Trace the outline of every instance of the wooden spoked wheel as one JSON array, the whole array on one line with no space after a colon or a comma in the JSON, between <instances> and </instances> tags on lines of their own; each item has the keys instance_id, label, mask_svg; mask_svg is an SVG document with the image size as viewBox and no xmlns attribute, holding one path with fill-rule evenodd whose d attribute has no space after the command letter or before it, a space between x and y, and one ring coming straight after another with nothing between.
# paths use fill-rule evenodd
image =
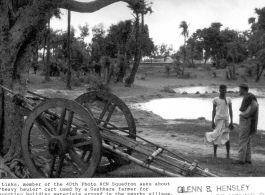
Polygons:
<instances>
[{"instance_id":1,"label":"wooden spoked wheel","mask_svg":"<svg viewBox=\"0 0 265 195\"><path fill-rule=\"evenodd\" d=\"M130 110L127 106L121 99L114 95L110 93L102 91L91 91L80 96L75 100L87 109L91 114L94 118L100 130L103 128L116 133L120 136L124 136L128 137L132 139L136 139L136 128L134 119L132 114ZM103 149L102 158L97 170L98 173L106 173L114 170L127 163L122 158L112 153L107 151ZM113 142L110 140L104 139L104 133L100 133L104 143L112 146L128 154L132 154L132 150Z\"/></svg>"},{"instance_id":2,"label":"wooden spoked wheel","mask_svg":"<svg viewBox=\"0 0 265 195\"><path fill-rule=\"evenodd\" d=\"M55 178L92 177L95 172L97 167L100 162L102 153L102 142L99 131L94 119L91 116L86 109L76 102L70 100L57 98L42 102L34 108L27 118L24 125L22 133L22 150L24 158L32 176L38 178L44 177Z\"/></svg>"}]
</instances>

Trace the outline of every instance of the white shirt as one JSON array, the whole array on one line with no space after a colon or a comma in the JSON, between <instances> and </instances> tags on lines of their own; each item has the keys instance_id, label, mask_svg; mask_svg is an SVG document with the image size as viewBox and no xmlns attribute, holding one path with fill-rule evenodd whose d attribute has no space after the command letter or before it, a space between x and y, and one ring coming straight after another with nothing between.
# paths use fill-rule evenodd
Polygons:
<instances>
[{"instance_id":1,"label":"white shirt","mask_svg":"<svg viewBox=\"0 0 265 195\"><path fill-rule=\"evenodd\" d=\"M213 104L216 105L216 114L215 118L219 119L222 118L229 118L229 106L232 102L230 97L226 97L226 102L225 101L224 99L220 99L219 97L215 97L213 100ZM227 102L227 105L226 103Z\"/></svg>"}]
</instances>

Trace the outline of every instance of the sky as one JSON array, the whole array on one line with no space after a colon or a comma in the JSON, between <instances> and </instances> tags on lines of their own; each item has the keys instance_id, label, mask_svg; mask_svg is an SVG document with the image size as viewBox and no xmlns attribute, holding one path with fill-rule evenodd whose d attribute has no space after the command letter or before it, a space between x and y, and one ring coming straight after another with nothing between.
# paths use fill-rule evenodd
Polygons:
<instances>
[{"instance_id":1,"label":"sky","mask_svg":"<svg viewBox=\"0 0 265 195\"><path fill-rule=\"evenodd\" d=\"M155 45L160 45L164 43L168 45L172 45L175 51L184 43L184 39L181 35L181 30L179 27L181 21L186 21L189 25L189 35L191 35L198 29L208 28L213 22L219 22L223 24L222 29L227 28L241 31L250 29L250 25L248 23L248 18L253 17L257 17L254 8L261 8L265 7L265 3L264 0L145 0L153 3L152 8L154 12L145 16L145 24L148 24L150 37L153 39ZM91 29L94 26L98 24L103 23L106 29L112 24L116 24L120 21L131 19L133 19L132 11L128 8L126 3L121 2L117 2L93 13L83 13L71 12L71 25L77 29L79 25L83 26L87 23ZM62 10L63 15L61 20L57 19L52 19L51 26L54 29L58 29L67 30L67 10ZM90 42L92 35L92 31L91 34L85 41ZM84 2L89 2L93 0L77 0Z\"/></svg>"}]
</instances>

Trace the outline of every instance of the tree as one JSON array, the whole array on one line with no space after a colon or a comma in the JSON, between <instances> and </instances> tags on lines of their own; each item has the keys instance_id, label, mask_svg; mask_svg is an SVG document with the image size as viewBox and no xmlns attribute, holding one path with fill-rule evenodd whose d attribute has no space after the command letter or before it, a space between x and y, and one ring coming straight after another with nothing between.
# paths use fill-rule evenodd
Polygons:
<instances>
[{"instance_id":1,"label":"tree","mask_svg":"<svg viewBox=\"0 0 265 195\"><path fill-rule=\"evenodd\" d=\"M120 1L118 0L97 0L86 3L72 0L39 0L35 1L23 0L1 0L0 5L0 78L1 84L10 89L25 95L27 88L27 75L30 63L31 55L31 46L36 40L40 32L42 32L49 20L54 10L60 8L69 9L70 11L83 12L94 12L113 3ZM3 155L3 159L2 163L10 162L13 159L21 157L21 147L20 142L21 130L24 119L23 115L17 112L17 107L7 93L1 93L0 104L0 114L1 140L1 152ZM136 1L130 0L121 0L124 2L131 3Z\"/></svg>"},{"instance_id":2,"label":"tree","mask_svg":"<svg viewBox=\"0 0 265 195\"><path fill-rule=\"evenodd\" d=\"M71 36L71 12L72 11L68 10L68 17L67 34L67 51L68 57L67 64L68 62L67 69L67 74L66 85L66 89L71 89L71 41L72 43Z\"/></svg>"},{"instance_id":3,"label":"tree","mask_svg":"<svg viewBox=\"0 0 265 195\"><path fill-rule=\"evenodd\" d=\"M168 46L167 44L163 43L159 46L158 50L159 49L160 58L161 57L163 57L164 61L165 62L167 58L167 56L168 58L173 50L173 46L172 45Z\"/></svg>"},{"instance_id":4,"label":"tree","mask_svg":"<svg viewBox=\"0 0 265 195\"><path fill-rule=\"evenodd\" d=\"M92 26L92 31L93 35L91 49L92 47L91 56L91 61L95 61L97 64L102 56L106 54L106 42L105 38L106 34L105 28L103 24L104 23L101 23L97 25L93 27Z\"/></svg>"},{"instance_id":5,"label":"tree","mask_svg":"<svg viewBox=\"0 0 265 195\"><path fill-rule=\"evenodd\" d=\"M185 48L186 42L186 40L189 35L188 26L189 26L186 21L182 21L180 24L179 28L183 29L182 30L181 34L184 38L184 44L183 46L185 47L182 47L183 54L184 54L183 63L187 62L186 61L186 50L184 49L183 48Z\"/></svg>"},{"instance_id":6,"label":"tree","mask_svg":"<svg viewBox=\"0 0 265 195\"><path fill-rule=\"evenodd\" d=\"M258 52L260 50L265 48L265 8L259 9L256 8L255 11L258 16L258 19L256 23L256 18L252 17L248 19L249 24L251 24L251 30L249 34L249 38L248 49L251 57L253 58Z\"/></svg>"},{"instance_id":7,"label":"tree","mask_svg":"<svg viewBox=\"0 0 265 195\"><path fill-rule=\"evenodd\" d=\"M200 46L200 43L196 41L197 37L197 34L195 33L193 33L189 38L187 41L188 58L189 59L191 60L191 65L194 66L194 59L201 60L202 60L202 54L203 54L202 50Z\"/></svg>"},{"instance_id":8,"label":"tree","mask_svg":"<svg viewBox=\"0 0 265 195\"><path fill-rule=\"evenodd\" d=\"M186 21L182 21L179 26L179 28L183 29L182 30L181 34L184 38L184 46L186 43L186 39L189 35L188 26L189 28L189 26Z\"/></svg>"},{"instance_id":9,"label":"tree","mask_svg":"<svg viewBox=\"0 0 265 195\"><path fill-rule=\"evenodd\" d=\"M112 24L108 30L108 33L106 37L106 50L107 54L113 57L115 57L116 54L121 55L126 55L124 56L130 55L132 48L131 49L132 43L133 41L134 43L134 39L132 36L134 32L133 31L132 21L131 20L128 20L124 21L120 21L120 22L116 24Z\"/></svg>"},{"instance_id":10,"label":"tree","mask_svg":"<svg viewBox=\"0 0 265 195\"><path fill-rule=\"evenodd\" d=\"M261 49L257 54L258 63L257 64L256 77L255 81L257 82L259 81L262 74L265 68L265 49ZM260 66L261 63L261 68Z\"/></svg>"},{"instance_id":11,"label":"tree","mask_svg":"<svg viewBox=\"0 0 265 195\"><path fill-rule=\"evenodd\" d=\"M139 65L141 57L141 52L142 46L141 41L141 37L140 37L143 32L144 26L144 15L148 13L152 13L152 10L150 5L145 2L147 1L143 0L139 0L141 1L136 1L130 4L129 5L128 7L132 10L135 15L135 36L136 46L134 56L134 62L133 67L130 74L126 79L125 82L126 82L125 86L128 87L130 87L134 82L135 76L137 72ZM142 17L142 28L140 28L140 14ZM142 32L139 31L142 29Z\"/></svg>"}]
</instances>

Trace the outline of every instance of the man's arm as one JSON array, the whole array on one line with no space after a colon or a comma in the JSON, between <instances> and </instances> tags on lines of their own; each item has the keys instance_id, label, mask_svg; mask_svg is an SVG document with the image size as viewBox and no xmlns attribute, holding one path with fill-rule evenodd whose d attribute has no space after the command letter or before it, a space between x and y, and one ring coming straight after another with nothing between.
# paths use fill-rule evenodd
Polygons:
<instances>
[{"instance_id":1,"label":"man's arm","mask_svg":"<svg viewBox=\"0 0 265 195\"><path fill-rule=\"evenodd\" d=\"M250 105L251 108L250 111L244 114L241 115L245 118L246 118L250 117L255 111L256 113L256 111L258 108L258 103L254 100L253 99Z\"/></svg>"},{"instance_id":2,"label":"man's arm","mask_svg":"<svg viewBox=\"0 0 265 195\"><path fill-rule=\"evenodd\" d=\"M229 110L230 120L230 126L229 124L230 129L233 129L233 114L232 105L230 102L229 106Z\"/></svg>"},{"instance_id":3,"label":"man's arm","mask_svg":"<svg viewBox=\"0 0 265 195\"><path fill-rule=\"evenodd\" d=\"M212 127L214 130L215 126L214 120L216 113L216 106L217 105L213 104L212 118Z\"/></svg>"}]
</instances>

